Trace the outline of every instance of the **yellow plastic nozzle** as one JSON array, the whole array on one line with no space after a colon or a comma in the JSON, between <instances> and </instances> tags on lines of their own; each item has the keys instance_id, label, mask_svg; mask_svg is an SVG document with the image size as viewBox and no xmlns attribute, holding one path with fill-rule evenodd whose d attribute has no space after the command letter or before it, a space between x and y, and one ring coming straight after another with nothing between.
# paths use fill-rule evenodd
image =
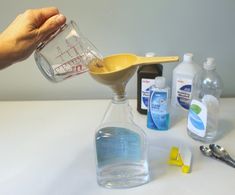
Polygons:
<instances>
[{"instance_id":1,"label":"yellow plastic nozzle","mask_svg":"<svg viewBox=\"0 0 235 195\"><path fill-rule=\"evenodd\" d=\"M178 147L172 147L170 152L169 161L168 159L168 164L172 165L181 166L183 165L183 162L181 156L180 156Z\"/></svg>"},{"instance_id":2,"label":"yellow plastic nozzle","mask_svg":"<svg viewBox=\"0 0 235 195\"><path fill-rule=\"evenodd\" d=\"M190 163L188 161L190 160L191 162L191 158L187 158L186 154L187 155L191 155L190 151L186 151L189 153L185 153L185 149L181 151L180 150L178 147L173 146L170 151L170 153L168 163L169 165L173 165L181 167L183 173L189 173L191 169L190 168ZM182 155L181 153L182 151ZM185 159L185 163L184 161Z\"/></svg>"},{"instance_id":3,"label":"yellow plastic nozzle","mask_svg":"<svg viewBox=\"0 0 235 195\"><path fill-rule=\"evenodd\" d=\"M184 165L182 167L182 172L185 173L189 173L190 171L190 166Z\"/></svg>"},{"instance_id":4,"label":"yellow plastic nozzle","mask_svg":"<svg viewBox=\"0 0 235 195\"><path fill-rule=\"evenodd\" d=\"M176 160L178 156L179 150L177 147L172 147L170 153L170 159L172 160Z\"/></svg>"}]
</instances>

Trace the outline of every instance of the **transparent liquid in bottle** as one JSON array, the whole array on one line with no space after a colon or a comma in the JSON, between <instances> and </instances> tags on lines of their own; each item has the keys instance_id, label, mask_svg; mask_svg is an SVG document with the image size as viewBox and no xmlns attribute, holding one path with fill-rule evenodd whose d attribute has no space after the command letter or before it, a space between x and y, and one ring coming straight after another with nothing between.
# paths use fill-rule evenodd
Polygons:
<instances>
[{"instance_id":1,"label":"transparent liquid in bottle","mask_svg":"<svg viewBox=\"0 0 235 195\"><path fill-rule=\"evenodd\" d=\"M124 98L125 99L118 100L113 99L105 115L104 120L100 127L98 129L95 136L95 141L97 161L97 178L98 184L104 187L109 188L128 188L138 186L147 183L149 180L149 171L147 157L147 150L146 135L138 126L133 123L132 118L129 107L128 101Z\"/></svg>"},{"instance_id":2,"label":"transparent liquid in bottle","mask_svg":"<svg viewBox=\"0 0 235 195\"><path fill-rule=\"evenodd\" d=\"M202 104L201 108L206 107L206 113L205 117L200 118L200 114L204 109L196 111L197 109L192 108L192 102L189 111L188 123L195 124L194 126L197 126L197 129L189 128L189 124L187 131L189 136L196 140L204 142L213 142L218 136L219 131L218 127L219 111L219 103L221 92L222 94L223 83L219 75L216 71L214 62L214 58L208 58L206 63L204 63L204 69L196 74L193 81L193 92L192 97L193 101L198 102ZM204 126L204 128L200 128L200 126ZM200 120L204 118L207 120Z\"/></svg>"}]
</instances>

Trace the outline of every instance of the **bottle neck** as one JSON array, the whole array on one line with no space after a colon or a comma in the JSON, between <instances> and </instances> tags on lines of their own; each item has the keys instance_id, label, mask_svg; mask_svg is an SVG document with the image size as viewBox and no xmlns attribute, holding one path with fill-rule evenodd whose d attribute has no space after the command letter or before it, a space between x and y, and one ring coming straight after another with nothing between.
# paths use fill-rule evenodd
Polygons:
<instances>
[{"instance_id":1,"label":"bottle neck","mask_svg":"<svg viewBox=\"0 0 235 195\"><path fill-rule=\"evenodd\" d=\"M102 123L111 124L113 123L113 125L120 125L126 123L130 123L134 122L132 120L133 116L132 115L131 108L129 105L129 103L126 97L126 94L121 95L119 94L114 94L114 95L111 102L110 103L103 119Z\"/></svg>"},{"instance_id":2,"label":"bottle neck","mask_svg":"<svg viewBox=\"0 0 235 195\"><path fill-rule=\"evenodd\" d=\"M115 103L122 103L126 102L127 98L126 92L122 92L124 93L114 93L113 95L112 102Z\"/></svg>"},{"instance_id":3,"label":"bottle neck","mask_svg":"<svg viewBox=\"0 0 235 195\"><path fill-rule=\"evenodd\" d=\"M204 68L205 71L210 72L216 72L216 68L210 69Z\"/></svg>"}]
</instances>

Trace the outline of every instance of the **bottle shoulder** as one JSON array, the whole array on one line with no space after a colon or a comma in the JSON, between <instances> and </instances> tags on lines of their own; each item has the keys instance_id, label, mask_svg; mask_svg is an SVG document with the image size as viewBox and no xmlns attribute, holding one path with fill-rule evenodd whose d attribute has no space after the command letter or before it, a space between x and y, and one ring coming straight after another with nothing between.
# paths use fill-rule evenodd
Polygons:
<instances>
[{"instance_id":1,"label":"bottle shoulder","mask_svg":"<svg viewBox=\"0 0 235 195\"><path fill-rule=\"evenodd\" d=\"M201 71L195 75L194 80L193 78L194 87L199 88L205 88L222 89L223 87L223 82L219 74L215 71L207 71L203 70Z\"/></svg>"},{"instance_id":2,"label":"bottle shoulder","mask_svg":"<svg viewBox=\"0 0 235 195\"><path fill-rule=\"evenodd\" d=\"M222 80L219 74L215 71L211 71L201 70L203 71L199 71L195 76L194 80L198 79L196 80L200 81L198 80L202 81L206 81L205 80L212 82L218 81L218 82L222 83Z\"/></svg>"},{"instance_id":3,"label":"bottle shoulder","mask_svg":"<svg viewBox=\"0 0 235 195\"><path fill-rule=\"evenodd\" d=\"M152 64L148 65L143 65L139 67L137 72L140 73L148 73L152 74L157 73L161 73L163 69L163 68L162 64Z\"/></svg>"},{"instance_id":4,"label":"bottle shoulder","mask_svg":"<svg viewBox=\"0 0 235 195\"><path fill-rule=\"evenodd\" d=\"M156 92L165 92L169 93L170 88L167 86L163 88L158 88L154 85L150 87L150 90Z\"/></svg>"},{"instance_id":5,"label":"bottle shoulder","mask_svg":"<svg viewBox=\"0 0 235 195\"><path fill-rule=\"evenodd\" d=\"M196 75L194 74L201 70L201 68L198 64L192 63L188 64L190 63L182 63L180 64L179 64L174 68L173 73L174 74L190 75Z\"/></svg>"}]
</instances>

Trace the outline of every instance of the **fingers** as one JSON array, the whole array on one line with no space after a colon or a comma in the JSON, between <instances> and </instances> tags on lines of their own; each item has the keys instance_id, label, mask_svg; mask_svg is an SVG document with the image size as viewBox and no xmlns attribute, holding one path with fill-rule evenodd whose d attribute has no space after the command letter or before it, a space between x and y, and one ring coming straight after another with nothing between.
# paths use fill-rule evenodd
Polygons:
<instances>
[{"instance_id":1,"label":"fingers","mask_svg":"<svg viewBox=\"0 0 235 195\"><path fill-rule=\"evenodd\" d=\"M34 14L37 18L38 26L39 27L47 20L51 17L55 15L58 15L59 14L59 10L55 7L49 7L45 8L37 9L33 10Z\"/></svg>"},{"instance_id":2,"label":"fingers","mask_svg":"<svg viewBox=\"0 0 235 195\"><path fill-rule=\"evenodd\" d=\"M29 29L27 31L32 33L35 36L34 41L37 44L42 41L51 34L57 30L62 25L66 22L66 17L61 14L60 14L58 9L55 7L46 7L48 8L34 9L30 9L26 11L23 15L23 20L27 21Z\"/></svg>"},{"instance_id":3,"label":"fingers","mask_svg":"<svg viewBox=\"0 0 235 195\"><path fill-rule=\"evenodd\" d=\"M56 15L51 17L47 20L46 21L40 28L39 26L38 32L39 30L39 35L41 38L42 39L46 37L50 34L57 30L58 28L66 22L66 20L65 16L64 16L60 14Z\"/></svg>"}]
</instances>

